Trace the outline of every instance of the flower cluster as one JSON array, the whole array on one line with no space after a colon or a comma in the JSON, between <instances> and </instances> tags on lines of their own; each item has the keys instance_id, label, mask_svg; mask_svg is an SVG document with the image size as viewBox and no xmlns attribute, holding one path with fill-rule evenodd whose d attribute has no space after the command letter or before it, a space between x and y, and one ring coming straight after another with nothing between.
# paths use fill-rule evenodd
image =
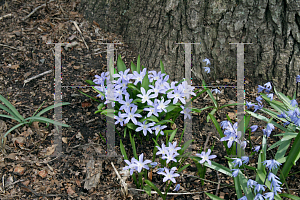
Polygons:
<instances>
[{"instance_id":1,"label":"flower cluster","mask_svg":"<svg viewBox=\"0 0 300 200\"><path fill-rule=\"evenodd\" d=\"M123 73L122 71L112 76L119 79L111 81L110 80L109 72L104 72L100 75L95 75L93 82L99 85L94 87L100 94L96 97L101 97L102 101L106 97L104 104L112 102L114 107L116 103L119 110L118 115L114 116L116 120L115 124L125 125L130 122L130 121L139 126L135 131L143 131L145 137L149 131L151 134L153 129L156 135L163 129L168 126L155 126L156 122L147 124L146 120L142 123L138 118L144 117L137 112L139 108L136 102L140 102L147 106L143 106L143 111L147 111L146 116L149 117L153 115L159 118L159 114L163 112L167 112L166 108L179 102L182 104L186 104L186 98L190 95L197 96L193 91L195 87L189 86L185 80L180 84L177 82L168 83L169 76L163 73L154 71L150 71L148 76L150 84L149 85L150 88L147 91L144 87L136 88L137 84L141 83L146 75L147 72L145 68L139 73L135 70L133 74L129 74L129 69L126 69ZM191 110L187 108L186 109L181 105L182 110L181 113L186 114L185 117L191 118L190 114ZM137 95L133 97L132 91L126 91L132 87L139 91ZM165 101L164 97L165 93L167 98ZM107 85L107 88L104 86ZM163 135L162 130L161 133Z\"/></svg>"},{"instance_id":2,"label":"flower cluster","mask_svg":"<svg viewBox=\"0 0 300 200\"><path fill-rule=\"evenodd\" d=\"M222 121L221 124L222 129L225 129L224 133L225 137L221 138L220 142L221 141L228 141L227 144L228 148L231 148L232 144L235 142L239 144L244 148L246 147L246 141L241 141L241 131L237 131L238 125L237 121L232 127L232 124L228 121Z\"/></svg>"},{"instance_id":3,"label":"flower cluster","mask_svg":"<svg viewBox=\"0 0 300 200\"><path fill-rule=\"evenodd\" d=\"M290 104L293 108L294 109L292 109L288 111L286 112L288 113L281 112L281 114L276 116L279 116L277 117L283 118L287 120L284 124L285 126L290 124L291 122L295 124L296 126L300 126L300 112L299 110L297 101L294 99L293 98L290 102ZM297 107L295 108L293 107Z\"/></svg>"},{"instance_id":4,"label":"flower cluster","mask_svg":"<svg viewBox=\"0 0 300 200\"><path fill-rule=\"evenodd\" d=\"M170 161L178 162L177 161L175 157L179 155L179 153L177 151L181 149L181 147L176 147L177 143L176 140L173 144L169 142L169 147L166 147L164 143L162 143L162 147L156 146L159 151L155 154L158 155L162 155L161 159L166 160L167 165Z\"/></svg>"},{"instance_id":5,"label":"flower cluster","mask_svg":"<svg viewBox=\"0 0 300 200\"><path fill-rule=\"evenodd\" d=\"M258 85L258 93L263 92L265 90L266 94L267 92L267 97L269 97L272 102L274 96L272 92L271 94L270 92L272 88L272 86L270 82L267 82L267 83L263 85L265 86ZM254 112L263 108L262 99L261 95L257 97L256 96L256 100L258 103L257 105L250 102L246 101L246 105L247 109L251 109L249 108L254 107Z\"/></svg>"}]
</instances>

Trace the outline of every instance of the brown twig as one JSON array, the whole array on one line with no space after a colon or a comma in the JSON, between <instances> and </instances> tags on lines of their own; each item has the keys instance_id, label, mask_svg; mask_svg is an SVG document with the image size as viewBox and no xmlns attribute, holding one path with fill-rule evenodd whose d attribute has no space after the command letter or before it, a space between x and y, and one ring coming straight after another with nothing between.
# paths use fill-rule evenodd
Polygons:
<instances>
[{"instance_id":1,"label":"brown twig","mask_svg":"<svg viewBox=\"0 0 300 200\"><path fill-rule=\"evenodd\" d=\"M6 15L5 15L1 17L0 16L0 20L10 17L14 16L12 14L8 14Z\"/></svg>"},{"instance_id":2,"label":"brown twig","mask_svg":"<svg viewBox=\"0 0 300 200\"><path fill-rule=\"evenodd\" d=\"M30 13L25 17L21 20L24 21L30 17L32 15L38 10L44 7L46 7L47 4L52 2L56 0L50 0L50 1L37 7Z\"/></svg>"},{"instance_id":3,"label":"brown twig","mask_svg":"<svg viewBox=\"0 0 300 200\"><path fill-rule=\"evenodd\" d=\"M14 47L12 47L4 44L0 44L0 46L6 47L16 50L21 51L25 51Z\"/></svg>"},{"instance_id":4,"label":"brown twig","mask_svg":"<svg viewBox=\"0 0 300 200\"><path fill-rule=\"evenodd\" d=\"M83 35L79 27L80 26L78 26L76 21L72 21L75 26L75 27L78 31L87 49L89 49L89 48L86 43L84 39Z\"/></svg>"}]
</instances>

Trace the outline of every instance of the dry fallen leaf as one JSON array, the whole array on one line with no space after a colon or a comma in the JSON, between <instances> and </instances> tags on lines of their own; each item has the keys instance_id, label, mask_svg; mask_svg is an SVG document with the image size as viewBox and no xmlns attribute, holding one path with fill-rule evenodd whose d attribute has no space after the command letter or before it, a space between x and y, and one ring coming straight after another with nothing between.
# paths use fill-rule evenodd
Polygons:
<instances>
[{"instance_id":1,"label":"dry fallen leaf","mask_svg":"<svg viewBox=\"0 0 300 200\"><path fill-rule=\"evenodd\" d=\"M39 176L42 176L40 177L45 178L46 177L48 173L47 170L42 170L38 172Z\"/></svg>"},{"instance_id":2,"label":"dry fallen leaf","mask_svg":"<svg viewBox=\"0 0 300 200\"><path fill-rule=\"evenodd\" d=\"M75 192L71 187L68 187L67 191L68 195L72 196Z\"/></svg>"},{"instance_id":3,"label":"dry fallen leaf","mask_svg":"<svg viewBox=\"0 0 300 200\"><path fill-rule=\"evenodd\" d=\"M53 144L52 146L47 148L45 155L48 156L53 154L57 145L58 144Z\"/></svg>"},{"instance_id":4,"label":"dry fallen leaf","mask_svg":"<svg viewBox=\"0 0 300 200\"><path fill-rule=\"evenodd\" d=\"M20 175L23 175L25 171L25 168L19 165L18 165L14 168L14 172Z\"/></svg>"},{"instance_id":5,"label":"dry fallen leaf","mask_svg":"<svg viewBox=\"0 0 300 200\"><path fill-rule=\"evenodd\" d=\"M66 145L68 142L67 141L67 137L62 137L62 143L63 141Z\"/></svg>"},{"instance_id":6,"label":"dry fallen leaf","mask_svg":"<svg viewBox=\"0 0 300 200\"><path fill-rule=\"evenodd\" d=\"M14 137L16 138L12 138L13 143L16 147L17 145L18 144L21 146L23 146L26 141L27 140L23 137Z\"/></svg>"}]
</instances>

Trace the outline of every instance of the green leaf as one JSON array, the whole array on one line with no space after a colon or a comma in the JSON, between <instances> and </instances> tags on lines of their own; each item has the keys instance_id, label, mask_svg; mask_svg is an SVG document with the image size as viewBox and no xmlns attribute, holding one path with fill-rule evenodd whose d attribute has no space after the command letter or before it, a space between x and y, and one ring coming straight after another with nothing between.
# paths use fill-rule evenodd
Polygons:
<instances>
[{"instance_id":1,"label":"green leaf","mask_svg":"<svg viewBox=\"0 0 300 200\"><path fill-rule=\"evenodd\" d=\"M156 125L160 125L164 124L169 123L173 124L174 122L170 120L164 120L160 121L154 125L158 126Z\"/></svg>"},{"instance_id":2,"label":"green leaf","mask_svg":"<svg viewBox=\"0 0 300 200\"><path fill-rule=\"evenodd\" d=\"M129 131L130 140L132 147L134 156L138 161L138 157L136 151L135 143L134 139L131 135L131 132Z\"/></svg>"},{"instance_id":3,"label":"green leaf","mask_svg":"<svg viewBox=\"0 0 300 200\"><path fill-rule=\"evenodd\" d=\"M126 66L124 62L123 62L120 53L118 57L117 64L118 72L122 71L123 73L126 69Z\"/></svg>"},{"instance_id":4,"label":"green leaf","mask_svg":"<svg viewBox=\"0 0 300 200\"><path fill-rule=\"evenodd\" d=\"M149 82L148 71L146 71L146 75L144 77L142 81L142 86L145 90L146 92L146 94L149 88Z\"/></svg>"},{"instance_id":5,"label":"green leaf","mask_svg":"<svg viewBox=\"0 0 300 200\"><path fill-rule=\"evenodd\" d=\"M144 120L150 121L159 122L159 120L157 119L158 118L153 115L150 116L150 117L142 119L141 122L146 121Z\"/></svg>"},{"instance_id":6,"label":"green leaf","mask_svg":"<svg viewBox=\"0 0 300 200\"><path fill-rule=\"evenodd\" d=\"M209 89L207 90L206 91L213 102L216 108L218 108L218 104L216 100ZM203 81L202 79L202 84L205 88L206 84L204 80Z\"/></svg>"},{"instance_id":7,"label":"green leaf","mask_svg":"<svg viewBox=\"0 0 300 200\"><path fill-rule=\"evenodd\" d=\"M145 185L147 186L144 186L144 189L146 193L150 196L151 196L151 187L149 185Z\"/></svg>"},{"instance_id":8,"label":"green leaf","mask_svg":"<svg viewBox=\"0 0 300 200\"><path fill-rule=\"evenodd\" d=\"M169 141L169 142L173 143L172 142L176 134L178 128L174 130L173 130L170 136Z\"/></svg>"},{"instance_id":9,"label":"green leaf","mask_svg":"<svg viewBox=\"0 0 300 200\"><path fill-rule=\"evenodd\" d=\"M213 200L223 200L223 199L217 196L210 193L205 192L206 195Z\"/></svg>"},{"instance_id":10,"label":"green leaf","mask_svg":"<svg viewBox=\"0 0 300 200\"><path fill-rule=\"evenodd\" d=\"M0 114L0 118L1 117L12 119L15 120L19 122L21 121L18 121L19 119L8 115L4 115Z\"/></svg>"},{"instance_id":11,"label":"green leaf","mask_svg":"<svg viewBox=\"0 0 300 200\"><path fill-rule=\"evenodd\" d=\"M130 82L127 86L127 87L137 91L140 93L142 92L136 87L134 87L136 86L131 83Z\"/></svg>"},{"instance_id":12,"label":"green leaf","mask_svg":"<svg viewBox=\"0 0 300 200\"><path fill-rule=\"evenodd\" d=\"M164 197L164 196L161 192L151 181L147 180L145 180L145 183L151 187L153 189L162 197Z\"/></svg>"},{"instance_id":13,"label":"green leaf","mask_svg":"<svg viewBox=\"0 0 300 200\"><path fill-rule=\"evenodd\" d=\"M282 180L286 178L291 169L293 165L296 165L296 163L300 156L299 145L300 147L300 134L298 134L293 143L291 150L290 150L286 161L284 165L283 166L282 170L280 174L280 179Z\"/></svg>"},{"instance_id":14,"label":"green leaf","mask_svg":"<svg viewBox=\"0 0 300 200\"><path fill-rule=\"evenodd\" d=\"M125 160L129 160L128 159L124 146L122 142L122 140L120 140L120 148L122 155L123 155Z\"/></svg>"},{"instance_id":15,"label":"green leaf","mask_svg":"<svg viewBox=\"0 0 300 200\"><path fill-rule=\"evenodd\" d=\"M193 101L202 94L208 90L210 89L206 88L200 92L195 95L197 96L192 97L191 101ZM196 93L196 92L195 91L195 93Z\"/></svg>"},{"instance_id":16,"label":"green leaf","mask_svg":"<svg viewBox=\"0 0 300 200\"><path fill-rule=\"evenodd\" d=\"M295 196L290 194L285 193L282 193L278 195L282 197L287 197L287 198L296 200L300 200L300 197Z\"/></svg>"},{"instance_id":17,"label":"green leaf","mask_svg":"<svg viewBox=\"0 0 300 200\"><path fill-rule=\"evenodd\" d=\"M68 105L71 104L67 102L63 102L61 103L55 104L48 107L39 112L36 116L39 116L52 109L60 106Z\"/></svg>"},{"instance_id":18,"label":"green leaf","mask_svg":"<svg viewBox=\"0 0 300 200\"><path fill-rule=\"evenodd\" d=\"M170 112L175 109L179 107L177 106L169 106L171 105L167 106L165 109L168 111L166 112Z\"/></svg>"},{"instance_id":19,"label":"green leaf","mask_svg":"<svg viewBox=\"0 0 300 200\"><path fill-rule=\"evenodd\" d=\"M210 118L212 121L218 132L220 136L220 138L226 137L225 136L219 124L215 118L214 116L209 113ZM223 144L226 149L227 155L230 155L230 150L227 145L227 142L225 141L223 141Z\"/></svg>"},{"instance_id":20,"label":"green leaf","mask_svg":"<svg viewBox=\"0 0 300 200\"><path fill-rule=\"evenodd\" d=\"M37 121L45 123L49 123L59 126L66 127L70 127L69 125L55 121L54 120L43 117L36 116L27 118L25 119L27 120Z\"/></svg>"},{"instance_id":21,"label":"green leaf","mask_svg":"<svg viewBox=\"0 0 300 200\"><path fill-rule=\"evenodd\" d=\"M29 123L27 122L23 122L21 123L16 125L10 129L6 132L2 139L2 144L3 142L3 138L5 138L10 132L19 127L23 125Z\"/></svg>"},{"instance_id":22,"label":"green leaf","mask_svg":"<svg viewBox=\"0 0 300 200\"><path fill-rule=\"evenodd\" d=\"M91 86L94 85L92 86L98 85L91 80L85 80L85 82Z\"/></svg>"},{"instance_id":23,"label":"green leaf","mask_svg":"<svg viewBox=\"0 0 300 200\"><path fill-rule=\"evenodd\" d=\"M137 71L137 68L131 60L131 69L132 73L135 71Z\"/></svg>"},{"instance_id":24,"label":"green leaf","mask_svg":"<svg viewBox=\"0 0 300 200\"><path fill-rule=\"evenodd\" d=\"M130 129L134 130L134 132L137 128L137 125L134 124L130 122L125 125Z\"/></svg>"},{"instance_id":25,"label":"green leaf","mask_svg":"<svg viewBox=\"0 0 300 200\"><path fill-rule=\"evenodd\" d=\"M20 114L10 102L1 95L0 96L0 101L1 101L9 108L7 109L2 108L4 107L3 104L0 108L6 111L15 117L19 119L19 121L22 121L23 123L24 119ZM10 111L7 110L9 109Z\"/></svg>"},{"instance_id":26,"label":"green leaf","mask_svg":"<svg viewBox=\"0 0 300 200\"><path fill-rule=\"evenodd\" d=\"M179 169L178 168L178 173L182 172L182 171L191 165L192 164L188 164L186 165L185 165Z\"/></svg>"},{"instance_id":27,"label":"green leaf","mask_svg":"<svg viewBox=\"0 0 300 200\"><path fill-rule=\"evenodd\" d=\"M213 161L211 161L211 165L210 165L206 162L205 161L204 166L206 166L219 172L229 176L232 176L232 173L229 168L225 167L224 166L217 163ZM199 157L195 156L196 157L191 156L191 158L194 158L198 163L201 159Z\"/></svg>"},{"instance_id":28,"label":"green leaf","mask_svg":"<svg viewBox=\"0 0 300 200\"><path fill-rule=\"evenodd\" d=\"M178 150L178 152L181 156L184 152L190 145L194 140L190 140L186 142L182 145L182 146L180 150Z\"/></svg>"},{"instance_id":29,"label":"green leaf","mask_svg":"<svg viewBox=\"0 0 300 200\"><path fill-rule=\"evenodd\" d=\"M209 114L207 117L207 121L208 123L211 118L210 117L211 114L213 116L217 110L217 108L214 108Z\"/></svg>"}]
</instances>

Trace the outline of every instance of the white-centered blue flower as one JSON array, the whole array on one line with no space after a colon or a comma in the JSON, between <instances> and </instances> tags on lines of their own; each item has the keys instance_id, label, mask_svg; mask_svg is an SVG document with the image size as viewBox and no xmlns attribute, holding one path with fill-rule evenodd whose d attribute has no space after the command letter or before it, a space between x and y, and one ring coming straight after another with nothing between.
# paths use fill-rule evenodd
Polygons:
<instances>
[{"instance_id":1,"label":"white-centered blue flower","mask_svg":"<svg viewBox=\"0 0 300 200\"><path fill-rule=\"evenodd\" d=\"M173 182L174 183L176 183L175 177L179 177L180 175L178 173L174 173L177 169L176 167L172 167L170 171L168 168L164 167L165 171L166 172L158 172L156 173L166 176L163 178L163 182L165 182L169 180Z\"/></svg>"},{"instance_id":2,"label":"white-centered blue flower","mask_svg":"<svg viewBox=\"0 0 300 200\"><path fill-rule=\"evenodd\" d=\"M164 102L164 98L163 96L161 100L158 100L158 107L157 108L162 110L166 112L168 111L165 109L171 101L172 100L168 100Z\"/></svg>"},{"instance_id":3,"label":"white-centered blue flower","mask_svg":"<svg viewBox=\"0 0 300 200\"><path fill-rule=\"evenodd\" d=\"M162 159L165 160L166 158L166 162L167 164L171 161L177 162L178 161L174 158L178 155L180 155L176 152L173 152L168 150L165 155L162 156Z\"/></svg>"},{"instance_id":4,"label":"white-centered blue flower","mask_svg":"<svg viewBox=\"0 0 300 200\"><path fill-rule=\"evenodd\" d=\"M187 107L188 108L184 108L182 105L180 106L183 110L179 113L184 114L184 119L188 118L191 119L191 115L190 112L191 114L191 109Z\"/></svg>"},{"instance_id":5,"label":"white-centered blue flower","mask_svg":"<svg viewBox=\"0 0 300 200\"><path fill-rule=\"evenodd\" d=\"M137 165L136 164L137 160L133 157L131 160L131 162L128 160L124 160L128 166L126 166L122 169L125 170L130 169L130 175L132 175L135 169L136 171L137 169Z\"/></svg>"},{"instance_id":6,"label":"white-centered blue flower","mask_svg":"<svg viewBox=\"0 0 300 200\"><path fill-rule=\"evenodd\" d=\"M196 153L198 154L195 155L199 157L203 159L198 162L201 164L203 164L206 160L210 166L211 164L210 158L211 159L213 159L217 157L216 155L210 155L211 151L211 149L208 149L207 153L204 151L203 150L201 154Z\"/></svg>"},{"instance_id":7,"label":"white-centered blue flower","mask_svg":"<svg viewBox=\"0 0 300 200\"><path fill-rule=\"evenodd\" d=\"M157 136L160 131L161 136L162 135L164 135L164 132L161 130L168 127L166 125L160 126L162 125L158 125L153 127L152 126L152 130L155 130L155 135Z\"/></svg>"},{"instance_id":8,"label":"white-centered blue flower","mask_svg":"<svg viewBox=\"0 0 300 200\"><path fill-rule=\"evenodd\" d=\"M114 119L118 120L114 123L116 124L120 123L121 126L123 126L125 120L124 120L127 115L123 113L123 115L119 110L118 115L117 117L115 114Z\"/></svg>"},{"instance_id":9,"label":"white-centered blue flower","mask_svg":"<svg viewBox=\"0 0 300 200\"><path fill-rule=\"evenodd\" d=\"M148 132L152 133L152 129L150 127L154 125L156 123L150 123L146 124L146 119L143 123L139 122L137 122L137 125L141 127L138 127L135 131L139 132L140 131L142 130L145 137L147 135L147 131L150 131Z\"/></svg>"},{"instance_id":10,"label":"white-centered blue flower","mask_svg":"<svg viewBox=\"0 0 300 200\"><path fill-rule=\"evenodd\" d=\"M211 92L213 93L214 91L216 94L220 94L221 92L221 91L217 89L213 89Z\"/></svg>"},{"instance_id":11,"label":"white-centered blue flower","mask_svg":"<svg viewBox=\"0 0 300 200\"><path fill-rule=\"evenodd\" d=\"M153 161L147 160L143 161L143 153L139 156L139 160L137 161L135 161L136 166L136 170L139 172L142 172L140 171L144 168L148 170L149 170L149 168L147 164L151 163Z\"/></svg>"},{"instance_id":12,"label":"white-centered blue flower","mask_svg":"<svg viewBox=\"0 0 300 200\"><path fill-rule=\"evenodd\" d=\"M125 123L126 125L129 121L130 119L136 126L137 124L136 116L137 117L142 117L142 115L134 113L137 111L137 105L136 107L132 107L131 111L130 108L128 108L125 110L126 114L126 118L127 117L125 121Z\"/></svg>"},{"instance_id":13,"label":"white-centered blue flower","mask_svg":"<svg viewBox=\"0 0 300 200\"><path fill-rule=\"evenodd\" d=\"M256 186L257 184L257 182L251 179L250 178L247 182L247 186L248 188L252 188Z\"/></svg>"},{"instance_id":14,"label":"white-centered blue flower","mask_svg":"<svg viewBox=\"0 0 300 200\"><path fill-rule=\"evenodd\" d=\"M141 83L143 79L146 74L146 68L144 68L142 72L141 70L139 74L137 71L135 71L133 72L133 76L130 78L135 79L134 85L136 85L140 82Z\"/></svg>"},{"instance_id":15,"label":"white-centered blue flower","mask_svg":"<svg viewBox=\"0 0 300 200\"><path fill-rule=\"evenodd\" d=\"M150 106L152 103L153 102L149 99L153 98L155 98L158 96L154 94L150 95L151 91L149 90L148 89L147 94L144 88L142 86L141 89L142 94L138 94L137 96L141 98L142 98L142 103L143 103L147 102Z\"/></svg>"},{"instance_id":16,"label":"white-centered blue flower","mask_svg":"<svg viewBox=\"0 0 300 200\"><path fill-rule=\"evenodd\" d=\"M156 146L158 150L156 153L156 155L163 155L164 156L168 151L168 150L164 143L163 142L161 146L162 147Z\"/></svg>"}]
</instances>

